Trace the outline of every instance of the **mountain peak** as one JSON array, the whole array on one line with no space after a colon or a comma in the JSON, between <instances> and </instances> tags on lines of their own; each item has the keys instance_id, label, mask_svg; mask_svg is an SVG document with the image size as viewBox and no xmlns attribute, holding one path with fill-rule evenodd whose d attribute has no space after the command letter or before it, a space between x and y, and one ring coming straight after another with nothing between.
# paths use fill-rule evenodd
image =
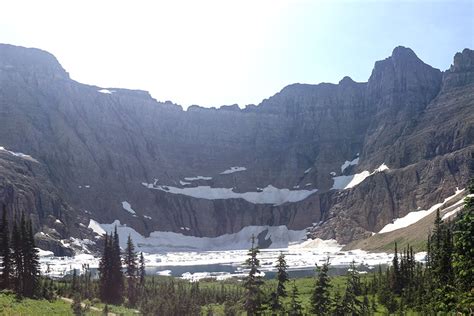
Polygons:
<instances>
[{"instance_id":1,"label":"mountain peak","mask_svg":"<svg viewBox=\"0 0 474 316\"><path fill-rule=\"evenodd\" d=\"M456 53L454 57L453 62L449 70L444 73L443 82L443 89L445 90L451 88L464 86L470 84L474 81L474 51L466 48L461 52Z\"/></svg>"},{"instance_id":2,"label":"mountain peak","mask_svg":"<svg viewBox=\"0 0 474 316\"><path fill-rule=\"evenodd\" d=\"M34 75L37 76L51 77L57 79L69 79L69 75L63 68L58 61L51 53L35 48L29 48L0 43L0 69L15 71L20 73L24 76Z\"/></svg>"},{"instance_id":3,"label":"mountain peak","mask_svg":"<svg viewBox=\"0 0 474 316\"><path fill-rule=\"evenodd\" d=\"M451 72L472 71L474 68L474 50L473 50L466 48L460 53L461 52L456 53L454 57L453 64L450 69Z\"/></svg>"},{"instance_id":4,"label":"mountain peak","mask_svg":"<svg viewBox=\"0 0 474 316\"><path fill-rule=\"evenodd\" d=\"M407 47L402 46L398 46L393 49L391 57L397 59L410 59L412 58L419 59L413 50Z\"/></svg>"},{"instance_id":5,"label":"mountain peak","mask_svg":"<svg viewBox=\"0 0 474 316\"><path fill-rule=\"evenodd\" d=\"M346 76L339 81L339 85L344 85L353 84L356 82L353 79L348 76Z\"/></svg>"}]
</instances>

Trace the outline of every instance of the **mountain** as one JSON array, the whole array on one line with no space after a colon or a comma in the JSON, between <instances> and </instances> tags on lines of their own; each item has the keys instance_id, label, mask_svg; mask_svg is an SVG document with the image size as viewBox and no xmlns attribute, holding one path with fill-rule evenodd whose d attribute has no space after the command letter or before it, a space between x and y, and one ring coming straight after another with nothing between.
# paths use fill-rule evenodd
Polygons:
<instances>
[{"instance_id":1,"label":"mountain","mask_svg":"<svg viewBox=\"0 0 474 316\"><path fill-rule=\"evenodd\" d=\"M191 107L186 111L171 102L157 102L146 91L96 87L73 81L52 54L40 50L1 44L0 52L0 147L0 203L5 204L10 220L24 211L31 215L40 245L57 253L70 253L70 248L80 244L76 238L85 239L92 245L98 237L87 227L92 219L100 223L110 223L117 219L144 235L157 231L171 231L187 235L213 237L236 232L249 225L273 226L284 225L293 230L310 229L311 237L334 238L343 244L369 236L391 221L419 208L424 209L454 193L456 187L466 187L474 142L474 51L467 49L455 55L451 69L442 72L422 62L410 48L397 47L387 59L377 62L367 83L358 83L346 76L337 84L292 84L258 105L249 105L242 109L235 105L216 108Z\"/></svg>"}]
</instances>

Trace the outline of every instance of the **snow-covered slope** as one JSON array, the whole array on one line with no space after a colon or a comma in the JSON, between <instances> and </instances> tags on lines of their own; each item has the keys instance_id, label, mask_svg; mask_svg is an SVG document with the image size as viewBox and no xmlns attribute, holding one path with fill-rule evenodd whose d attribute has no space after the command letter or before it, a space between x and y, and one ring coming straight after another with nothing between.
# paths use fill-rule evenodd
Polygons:
<instances>
[{"instance_id":1,"label":"snow-covered slope","mask_svg":"<svg viewBox=\"0 0 474 316\"><path fill-rule=\"evenodd\" d=\"M211 200L232 199L243 199L254 204L267 204L280 205L284 203L302 201L312 194L318 191L317 189L307 190L292 190L284 188L280 189L270 185L257 192L246 192L242 193L234 192L233 188L216 188L208 186L187 187L181 188L171 186L148 184L150 183L142 183L142 185L150 189L160 190L169 193L186 195L191 197Z\"/></svg>"},{"instance_id":2,"label":"snow-covered slope","mask_svg":"<svg viewBox=\"0 0 474 316\"><path fill-rule=\"evenodd\" d=\"M252 235L257 236L264 233L264 239L269 241L271 248L284 248L293 243L300 242L306 239L306 230L290 230L285 226L249 226L245 227L237 233L231 234L227 234L212 238L210 237L200 237L188 236L180 233L168 232L152 232L149 237L143 236L132 228L122 224L117 220L110 224L100 224L100 227L107 232L113 232L116 226L120 239L121 247L125 248L128 236L130 236L139 250L153 253L166 250L169 251L188 250L192 251L217 250L229 250L246 249L250 248Z\"/></svg>"},{"instance_id":3,"label":"snow-covered slope","mask_svg":"<svg viewBox=\"0 0 474 316\"><path fill-rule=\"evenodd\" d=\"M445 199L443 202L435 204L427 210L422 210L411 212L404 216L405 217L395 219L393 222L388 224L381 229L378 233L380 234L390 232L402 228L409 226L415 223L434 212L438 209L442 208L446 203L462 194L466 190L464 189L461 190L457 189L455 193L451 196ZM458 206L462 206L463 201L461 200L457 202Z\"/></svg>"}]
</instances>

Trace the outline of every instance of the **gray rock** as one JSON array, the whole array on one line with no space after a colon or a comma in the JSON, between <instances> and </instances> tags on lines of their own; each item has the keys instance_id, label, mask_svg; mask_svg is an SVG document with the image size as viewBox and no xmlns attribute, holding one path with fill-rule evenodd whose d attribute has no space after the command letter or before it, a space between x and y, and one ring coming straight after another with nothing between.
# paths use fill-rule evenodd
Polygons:
<instances>
[{"instance_id":1,"label":"gray rock","mask_svg":"<svg viewBox=\"0 0 474 316\"><path fill-rule=\"evenodd\" d=\"M54 228L62 239L71 236L86 238L91 232L78 224L87 225L90 218L106 224L118 219L145 235L156 230L172 231L199 236L213 236L235 232L248 225L286 225L292 229L303 229L315 222L324 221L312 234L327 238L335 238L344 243L364 236L419 206L428 206L451 194L455 186L464 187L469 176L467 167L473 147L474 136L472 51L467 49L456 55L452 68L444 73L425 64L409 48L397 47L390 58L377 62L368 83L358 83L345 76L338 84L293 84L259 104L240 109L235 105L212 109L194 106L185 111L171 102L159 103L144 91L109 88L110 94L98 93L101 88L74 82L51 54L42 51L0 44L0 146L31 155L38 163L25 162L0 154L0 180L5 179L0 190L0 200L15 212L26 211L38 220L35 229ZM280 188L306 187L318 188L318 192L303 201L276 206L249 203L241 199L213 200L198 199L145 188L142 182L181 187L180 180L201 175L213 179L193 181L191 185L233 188L237 192L255 191L270 184ZM385 162L391 170L370 177L353 189L341 191L330 190L333 184L332 171L340 175L340 168L344 161L353 159L360 152L360 164L345 170L345 174L374 169ZM219 173L233 166L247 167L246 171L223 175ZM65 227L57 227L46 219L50 215L60 218ZM128 201L136 213L135 217L122 208L121 201Z\"/></svg>"}]
</instances>

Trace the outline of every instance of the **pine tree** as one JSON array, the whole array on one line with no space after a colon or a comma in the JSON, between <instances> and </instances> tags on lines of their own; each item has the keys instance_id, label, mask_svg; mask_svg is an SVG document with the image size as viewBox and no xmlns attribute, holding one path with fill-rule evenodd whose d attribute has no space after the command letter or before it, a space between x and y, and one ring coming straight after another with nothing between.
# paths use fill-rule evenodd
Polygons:
<instances>
[{"instance_id":1,"label":"pine tree","mask_svg":"<svg viewBox=\"0 0 474 316\"><path fill-rule=\"evenodd\" d=\"M470 197L465 199L465 203L464 208L456 223L454 231L454 238L453 261L452 263L454 271L456 284L462 292L467 292L472 289L474 282L474 198ZM471 180L470 194L474 194L474 180Z\"/></svg>"},{"instance_id":2,"label":"pine tree","mask_svg":"<svg viewBox=\"0 0 474 316\"><path fill-rule=\"evenodd\" d=\"M361 311L362 315L369 315L371 314L370 303L367 294L368 293L364 294L364 298L363 298Z\"/></svg>"},{"instance_id":3,"label":"pine tree","mask_svg":"<svg viewBox=\"0 0 474 316\"><path fill-rule=\"evenodd\" d=\"M442 239L444 226L442 225L442 221L440 215L440 210L437 208L433 234L431 235L430 252L430 270L432 271L432 275L435 286L438 287L441 285L440 274L442 271Z\"/></svg>"},{"instance_id":4,"label":"pine tree","mask_svg":"<svg viewBox=\"0 0 474 316\"><path fill-rule=\"evenodd\" d=\"M317 271L318 273L316 278L315 285L311 298L311 310L313 314L320 315L329 315L332 303L329 290L331 286L330 283L330 279L328 275L329 263L328 261L323 264L321 268L317 267Z\"/></svg>"},{"instance_id":5,"label":"pine tree","mask_svg":"<svg viewBox=\"0 0 474 316\"><path fill-rule=\"evenodd\" d=\"M277 286L276 291L271 293L271 301L270 299L271 310L275 313L279 311L282 311L283 307L282 303L280 301L282 297L286 297L287 295L285 287L285 283L289 281L289 277L287 271L288 266L286 262L284 254L280 253L277 260L275 267L277 270L276 276L277 282Z\"/></svg>"},{"instance_id":6,"label":"pine tree","mask_svg":"<svg viewBox=\"0 0 474 316\"><path fill-rule=\"evenodd\" d=\"M13 277L14 289L17 295L21 296L23 292L23 278L24 274L23 263L23 254L22 243L23 245L22 236L17 222L15 218L12 233L12 248L13 252L12 256L13 270Z\"/></svg>"},{"instance_id":7,"label":"pine tree","mask_svg":"<svg viewBox=\"0 0 474 316\"><path fill-rule=\"evenodd\" d=\"M99 287L100 297L102 301L106 302L110 302L110 296L109 287L111 284L111 278L110 274L111 270L111 238L106 232L104 243L104 248L102 256L99 263Z\"/></svg>"},{"instance_id":8,"label":"pine tree","mask_svg":"<svg viewBox=\"0 0 474 316\"><path fill-rule=\"evenodd\" d=\"M145 267L145 261L144 257L143 252L140 253L139 266L139 283L141 288L144 287L145 283L145 272L146 274Z\"/></svg>"},{"instance_id":9,"label":"pine tree","mask_svg":"<svg viewBox=\"0 0 474 316\"><path fill-rule=\"evenodd\" d=\"M362 294L360 280L358 273L355 266L355 262L353 261L350 266L347 276L347 284L345 293L343 299L342 303L345 314L354 315L360 315L362 302L358 300L357 296Z\"/></svg>"},{"instance_id":10,"label":"pine tree","mask_svg":"<svg viewBox=\"0 0 474 316\"><path fill-rule=\"evenodd\" d=\"M246 290L244 305L245 311L246 309L248 315L250 316L258 314L261 310L262 300L262 293L261 286L263 283L260 273L259 269L260 265L259 260L257 257L259 250L255 245L255 237L256 236L252 235L251 240L251 247L248 252L249 257L246 261L246 265L249 270L249 274L244 281L244 287Z\"/></svg>"},{"instance_id":11,"label":"pine tree","mask_svg":"<svg viewBox=\"0 0 474 316\"><path fill-rule=\"evenodd\" d=\"M399 294L401 289L400 288L401 279L400 274L400 264L399 260L398 255L397 243L395 241L394 252L394 256L392 261L391 288L395 293Z\"/></svg>"},{"instance_id":12,"label":"pine tree","mask_svg":"<svg viewBox=\"0 0 474 316\"><path fill-rule=\"evenodd\" d=\"M338 288L335 292L335 294L333 302L332 311L333 315L338 316L345 316L345 310L341 296L339 289Z\"/></svg>"},{"instance_id":13,"label":"pine tree","mask_svg":"<svg viewBox=\"0 0 474 316\"><path fill-rule=\"evenodd\" d=\"M73 296L73 301L71 307L72 310L74 315L76 316L80 316L84 315L84 311L81 304L80 294L77 292L75 292Z\"/></svg>"},{"instance_id":14,"label":"pine tree","mask_svg":"<svg viewBox=\"0 0 474 316\"><path fill-rule=\"evenodd\" d=\"M131 238L129 234L127 242L127 246L125 252L124 262L126 267L126 271L125 273L127 280L127 296L129 305L133 307L136 306L137 300L137 269L138 271L137 262L137 255L135 252L133 243Z\"/></svg>"},{"instance_id":15,"label":"pine tree","mask_svg":"<svg viewBox=\"0 0 474 316\"><path fill-rule=\"evenodd\" d=\"M40 268L38 251L35 244L33 231L31 219L21 224L25 226L22 229L23 239L22 237L23 245L24 277L23 278L24 282L23 289L23 295L27 297L33 297L38 294L39 286L39 278Z\"/></svg>"},{"instance_id":16,"label":"pine tree","mask_svg":"<svg viewBox=\"0 0 474 316\"><path fill-rule=\"evenodd\" d=\"M119 241L119 237L117 231L117 227L116 227L113 235L106 234L105 239L105 244L103 254L99 264L99 273L100 277L99 282L100 294L101 300L107 303L118 305L122 303L123 297L123 280L122 265Z\"/></svg>"},{"instance_id":17,"label":"pine tree","mask_svg":"<svg viewBox=\"0 0 474 316\"><path fill-rule=\"evenodd\" d=\"M298 299L298 291L295 282L293 282L292 292L291 294L290 301L290 305L288 311L288 315L291 316L299 316L303 315L301 302Z\"/></svg>"},{"instance_id":18,"label":"pine tree","mask_svg":"<svg viewBox=\"0 0 474 316\"><path fill-rule=\"evenodd\" d=\"M289 281L289 276L287 272L288 266L285 259L285 255L281 252L279 256L278 255L277 263L275 267L277 271L276 277L278 282L276 293L278 297L286 297L287 295L285 287L285 283Z\"/></svg>"},{"instance_id":19,"label":"pine tree","mask_svg":"<svg viewBox=\"0 0 474 316\"><path fill-rule=\"evenodd\" d=\"M79 289L77 277L77 270L75 269L73 269L73 272L71 286L71 293L74 294L79 292Z\"/></svg>"},{"instance_id":20,"label":"pine tree","mask_svg":"<svg viewBox=\"0 0 474 316\"><path fill-rule=\"evenodd\" d=\"M119 243L119 238L117 230L117 227L115 227L114 233L112 241L111 254L111 269L110 273L111 279L110 278L111 284L111 288L109 289L111 293L111 302L118 305L122 303L123 297L122 298L123 290L123 277L122 268L121 253Z\"/></svg>"},{"instance_id":21,"label":"pine tree","mask_svg":"<svg viewBox=\"0 0 474 316\"><path fill-rule=\"evenodd\" d=\"M10 242L9 230L7 216L6 206L4 204L3 207L2 221L0 224L0 255L2 258L1 268L2 272L0 279L0 288L7 289L11 287L11 278L12 268Z\"/></svg>"}]
</instances>

